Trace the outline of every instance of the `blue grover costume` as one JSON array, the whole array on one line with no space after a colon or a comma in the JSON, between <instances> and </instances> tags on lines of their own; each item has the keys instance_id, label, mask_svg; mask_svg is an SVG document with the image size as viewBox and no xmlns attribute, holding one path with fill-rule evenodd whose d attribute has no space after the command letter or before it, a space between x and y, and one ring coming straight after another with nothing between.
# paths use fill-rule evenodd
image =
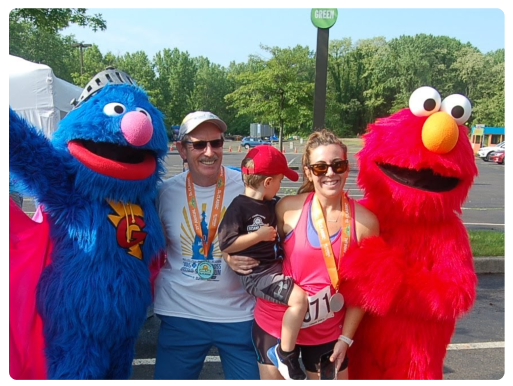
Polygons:
<instances>
[{"instance_id":1,"label":"blue grover costume","mask_svg":"<svg viewBox=\"0 0 513 386\"><path fill-rule=\"evenodd\" d=\"M43 271L38 281L36 294L37 310L43 321L47 378L52 379L127 379L130 375L136 340L152 300L149 264L166 245L155 206L156 187L164 172L163 160L167 152L167 137L161 113L150 102L145 92L124 72L110 68L96 75L86 87L73 109L61 122L51 141L9 108L9 152L10 172L43 207L48 219L53 247L51 262Z\"/></svg>"}]
</instances>

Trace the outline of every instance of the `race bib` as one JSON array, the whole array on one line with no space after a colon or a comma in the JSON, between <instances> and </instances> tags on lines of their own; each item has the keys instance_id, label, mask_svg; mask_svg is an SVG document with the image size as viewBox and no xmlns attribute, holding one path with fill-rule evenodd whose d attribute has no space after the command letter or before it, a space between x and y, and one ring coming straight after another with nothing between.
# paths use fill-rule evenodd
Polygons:
<instances>
[{"instance_id":1,"label":"race bib","mask_svg":"<svg viewBox=\"0 0 513 386\"><path fill-rule=\"evenodd\" d=\"M311 296L308 296L309 308L306 314L301 328L306 328L322 322L334 316L334 312L330 309L330 301L331 295L330 284L323 289L317 293Z\"/></svg>"}]
</instances>

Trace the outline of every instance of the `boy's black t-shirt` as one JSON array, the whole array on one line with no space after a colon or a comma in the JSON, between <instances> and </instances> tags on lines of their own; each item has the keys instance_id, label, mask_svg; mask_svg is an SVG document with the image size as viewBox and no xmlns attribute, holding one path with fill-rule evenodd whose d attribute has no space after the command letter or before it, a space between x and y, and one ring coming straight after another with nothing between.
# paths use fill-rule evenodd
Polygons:
<instances>
[{"instance_id":1,"label":"boy's black t-shirt","mask_svg":"<svg viewBox=\"0 0 513 386\"><path fill-rule=\"evenodd\" d=\"M259 200L248 197L244 195L238 195L231 203L227 209L218 229L218 237L220 249L223 250L232 244L236 238L242 235L250 233L259 229L259 227L265 224L276 228L277 222L275 211L276 200ZM275 263L277 259L283 258L278 235L275 241L262 241L246 249L233 254L251 257L260 261L262 263L252 271L254 272L265 269L269 263Z\"/></svg>"}]
</instances>

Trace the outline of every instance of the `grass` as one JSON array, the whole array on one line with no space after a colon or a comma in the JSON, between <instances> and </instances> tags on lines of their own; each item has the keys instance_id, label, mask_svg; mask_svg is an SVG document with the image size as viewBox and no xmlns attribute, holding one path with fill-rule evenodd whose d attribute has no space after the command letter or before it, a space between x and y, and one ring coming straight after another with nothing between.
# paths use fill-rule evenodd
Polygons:
<instances>
[{"instance_id":1,"label":"grass","mask_svg":"<svg viewBox=\"0 0 513 386\"><path fill-rule=\"evenodd\" d=\"M501 231L472 230L471 230L468 230L472 252L474 257L493 256L505 256L505 233Z\"/></svg>"}]
</instances>

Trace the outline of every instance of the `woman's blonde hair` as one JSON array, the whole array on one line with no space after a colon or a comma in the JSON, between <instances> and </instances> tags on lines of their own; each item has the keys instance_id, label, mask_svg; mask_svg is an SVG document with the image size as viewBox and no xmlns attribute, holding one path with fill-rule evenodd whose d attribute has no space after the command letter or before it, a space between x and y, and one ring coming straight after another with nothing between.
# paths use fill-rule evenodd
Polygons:
<instances>
[{"instance_id":1,"label":"woman's blonde hair","mask_svg":"<svg viewBox=\"0 0 513 386\"><path fill-rule=\"evenodd\" d=\"M320 130L313 132L307 139L302 158L302 164L303 170L310 165L310 158L311 152L315 149L320 146L325 146L334 144L339 145L342 149L346 157L347 155L347 146L331 131L324 128ZM303 173L303 182L301 186L298 190L298 194L308 192L314 191L314 187L313 183L307 177L305 173Z\"/></svg>"}]
</instances>

